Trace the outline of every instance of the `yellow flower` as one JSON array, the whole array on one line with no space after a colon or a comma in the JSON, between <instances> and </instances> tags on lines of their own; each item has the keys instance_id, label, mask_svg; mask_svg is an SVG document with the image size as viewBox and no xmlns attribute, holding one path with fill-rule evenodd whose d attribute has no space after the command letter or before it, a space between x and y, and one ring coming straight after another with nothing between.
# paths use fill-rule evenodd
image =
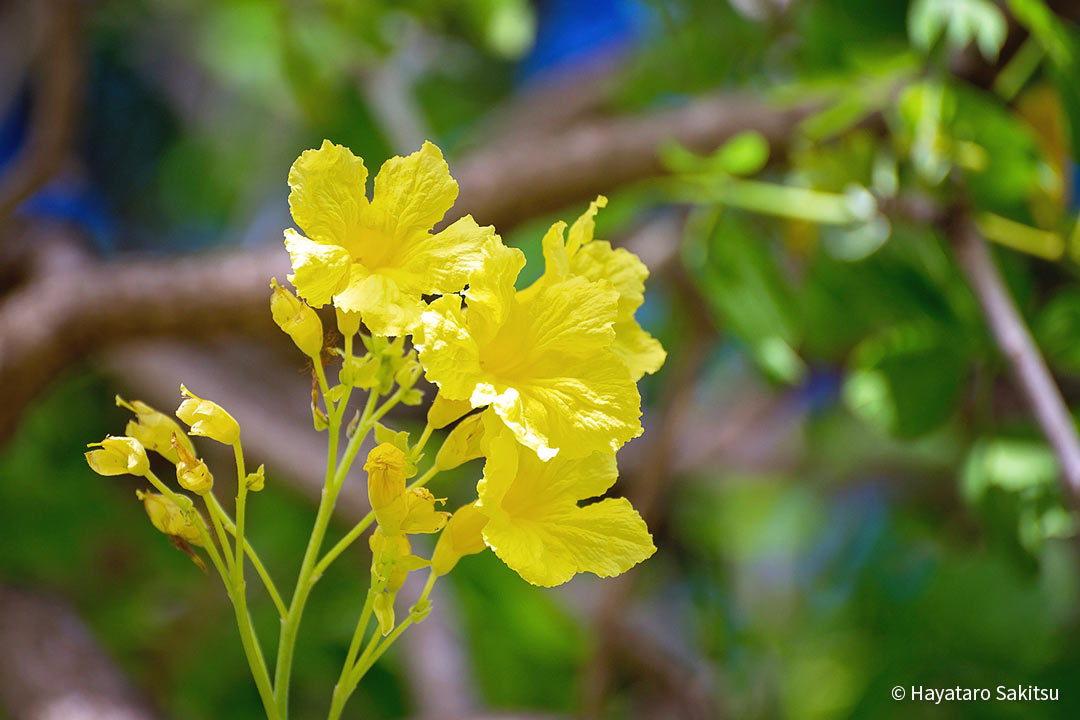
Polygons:
<instances>
[{"instance_id":1,"label":"yellow flower","mask_svg":"<svg viewBox=\"0 0 1080 720\"><path fill-rule=\"evenodd\" d=\"M129 421L125 429L125 434L136 439L147 449L156 452L173 464L177 463L179 457L173 447L173 438L192 454L194 454L194 448L190 440L175 420L140 401L136 400L129 403L117 394L115 399L117 406L123 407L136 414L136 420Z\"/></svg>"},{"instance_id":2,"label":"yellow flower","mask_svg":"<svg viewBox=\"0 0 1080 720\"><path fill-rule=\"evenodd\" d=\"M302 297L316 308L332 301L338 309L360 314L372 334L397 337L414 331L424 307L422 295L454 293L462 290L471 272L482 264L484 242L495 236L493 227L481 227L467 215L436 234L430 232L452 206L459 190L438 147L426 141L418 152L386 161L375 179L373 200L367 200L367 171L362 160L345 148L325 140L320 148L303 152L289 172L289 202L293 218L307 236L286 229L284 243L291 256L294 273L288 277Z\"/></svg>"},{"instance_id":3,"label":"yellow flower","mask_svg":"<svg viewBox=\"0 0 1080 720\"><path fill-rule=\"evenodd\" d=\"M196 522L204 524L201 517L193 510L190 517L170 499L160 494L143 492L137 490L136 495L143 504L149 518L156 529L167 535L178 538L192 545L200 547L204 545L201 533Z\"/></svg>"},{"instance_id":4,"label":"yellow flower","mask_svg":"<svg viewBox=\"0 0 1080 720\"><path fill-rule=\"evenodd\" d=\"M227 445L235 444L239 439L239 426L236 420L217 403L199 398L191 393L185 386L181 385L181 393L188 398L181 403L175 414L190 427L190 432L194 435L205 436Z\"/></svg>"},{"instance_id":5,"label":"yellow flower","mask_svg":"<svg viewBox=\"0 0 1080 720\"><path fill-rule=\"evenodd\" d=\"M486 547L482 532L489 519L477 507L475 502L460 508L454 513L440 535L432 556L431 567L436 575L444 575L450 572L462 557L482 552Z\"/></svg>"},{"instance_id":6,"label":"yellow flower","mask_svg":"<svg viewBox=\"0 0 1080 720\"><path fill-rule=\"evenodd\" d=\"M545 287L571 277L584 277L593 281L608 281L619 294L617 314L614 325L615 337L610 349L623 360L636 382L646 373L654 373L662 366L666 358L666 353L660 343L641 327L633 315L644 302L644 282L649 274L648 269L637 256L623 248L613 249L608 241L594 240L595 218L598 209L607 206L607 197L600 195L570 227L568 237L564 238L565 223L560 221L552 225L544 237L542 243L545 260L545 272L535 283L521 293L525 299L542 292Z\"/></svg>"},{"instance_id":7,"label":"yellow flower","mask_svg":"<svg viewBox=\"0 0 1080 720\"><path fill-rule=\"evenodd\" d=\"M489 519L483 530L483 538L501 560L528 582L549 587L564 583L577 573L590 572L602 577L619 575L656 552L651 537L642 518L625 498L607 499L582 506L578 502L602 495L614 484L617 476L615 456L598 452L585 458L572 460L560 457L545 463L521 448L507 432L501 431L490 443L483 477L478 486L478 509Z\"/></svg>"},{"instance_id":8,"label":"yellow flower","mask_svg":"<svg viewBox=\"0 0 1080 720\"><path fill-rule=\"evenodd\" d=\"M618 293L605 283L597 283L580 276L550 283L527 296L515 292L514 282L525 261L522 252L493 241L486 266L470 277L466 312L457 296L447 296L434 301L423 315L422 334L417 345L428 379L439 386L439 394L447 400L469 400L474 408L488 405L521 442L546 460L561 452L570 457L583 457L595 451L613 453L628 440L640 434L640 399L634 380L620 358L608 348L614 339L613 325L618 311Z\"/></svg>"},{"instance_id":9,"label":"yellow flower","mask_svg":"<svg viewBox=\"0 0 1080 720\"><path fill-rule=\"evenodd\" d=\"M272 290L270 304L273 320L294 342L299 349L306 355L317 360L321 353L324 339L322 323L316 312L292 293L278 284L276 278L272 278L270 286Z\"/></svg>"},{"instance_id":10,"label":"yellow flower","mask_svg":"<svg viewBox=\"0 0 1080 720\"><path fill-rule=\"evenodd\" d=\"M87 444L87 447L100 447L100 449L90 451L85 453L85 457L90 467L98 474L108 476L127 474L142 476L149 470L149 462L142 444L136 438L124 436L107 436L104 440L98 443Z\"/></svg>"},{"instance_id":11,"label":"yellow flower","mask_svg":"<svg viewBox=\"0 0 1080 720\"><path fill-rule=\"evenodd\" d=\"M450 513L435 511L434 506L437 500L426 488L406 489L405 478L407 462L402 450L390 443L382 443L370 451L364 467L368 474L368 484L369 500L379 526L386 535L393 536L409 533L433 533L439 531L446 523Z\"/></svg>"}]
</instances>

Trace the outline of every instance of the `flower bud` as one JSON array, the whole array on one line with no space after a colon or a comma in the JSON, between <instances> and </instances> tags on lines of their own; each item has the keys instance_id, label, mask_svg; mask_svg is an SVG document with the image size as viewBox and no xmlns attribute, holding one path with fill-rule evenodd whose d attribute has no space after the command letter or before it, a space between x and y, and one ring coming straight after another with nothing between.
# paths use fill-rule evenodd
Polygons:
<instances>
[{"instance_id":1,"label":"flower bud","mask_svg":"<svg viewBox=\"0 0 1080 720\"><path fill-rule=\"evenodd\" d=\"M125 436L107 436L104 440L98 443L87 444L87 447L100 447L101 449L89 451L85 453L86 460L91 468L100 475L109 476L128 474L139 476L143 476L149 471L149 463L145 450L140 442L136 438Z\"/></svg>"},{"instance_id":2,"label":"flower bud","mask_svg":"<svg viewBox=\"0 0 1080 720\"><path fill-rule=\"evenodd\" d=\"M448 400L440 393L437 394L428 411L427 418L428 423L435 429L441 429L469 412L473 408L469 400Z\"/></svg>"},{"instance_id":3,"label":"flower bud","mask_svg":"<svg viewBox=\"0 0 1080 720\"><path fill-rule=\"evenodd\" d=\"M192 434L211 438L227 445L234 445L239 439L239 426L236 420L219 405L211 401L199 398L191 393L185 386L181 385L181 393L187 397L177 409L176 414L180 419L189 425Z\"/></svg>"},{"instance_id":4,"label":"flower bud","mask_svg":"<svg viewBox=\"0 0 1080 720\"><path fill-rule=\"evenodd\" d=\"M407 461L402 450L390 443L385 442L378 445L370 451L364 466L368 474L368 491L370 504L380 526L396 529L404 518L407 509L404 502Z\"/></svg>"},{"instance_id":5,"label":"flower bud","mask_svg":"<svg viewBox=\"0 0 1080 720\"><path fill-rule=\"evenodd\" d=\"M375 529L368 542L372 552L372 563L371 570L373 583L382 587L374 599L373 608L382 634L387 635L394 627L394 598L404 584L409 572L428 566L430 562L412 554L410 543L405 535L387 534L382 527Z\"/></svg>"},{"instance_id":6,"label":"flower bud","mask_svg":"<svg viewBox=\"0 0 1080 720\"><path fill-rule=\"evenodd\" d=\"M431 560L431 566L436 575L445 575L454 568L461 557L481 552L487 547L481 533L489 520L473 503L462 507L455 512L440 535Z\"/></svg>"},{"instance_id":7,"label":"flower bud","mask_svg":"<svg viewBox=\"0 0 1080 720\"><path fill-rule=\"evenodd\" d=\"M457 467L466 462L484 456L482 445L484 434L483 414L479 413L463 419L448 435L437 454L435 464L440 471L448 470Z\"/></svg>"},{"instance_id":8,"label":"flower bud","mask_svg":"<svg viewBox=\"0 0 1080 720\"><path fill-rule=\"evenodd\" d=\"M322 323L316 312L291 292L278 284L276 278L272 278L271 284L272 294L270 302L271 310L274 321L294 342L302 352L317 361L322 351L324 337Z\"/></svg>"},{"instance_id":9,"label":"flower bud","mask_svg":"<svg viewBox=\"0 0 1080 720\"><path fill-rule=\"evenodd\" d=\"M248 491L257 492L263 490L265 483L265 466L261 463L256 471L247 474L245 481Z\"/></svg>"},{"instance_id":10,"label":"flower bud","mask_svg":"<svg viewBox=\"0 0 1080 720\"><path fill-rule=\"evenodd\" d=\"M177 481L182 488L198 495L204 495L212 490L213 484L213 477L203 460L197 458L182 445L174 439L173 448L177 455L176 472Z\"/></svg>"},{"instance_id":11,"label":"flower bud","mask_svg":"<svg viewBox=\"0 0 1080 720\"><path fill-rule=\"evenodd\" d=\"M358 332L361 320L361 314L358 312L351 312L342 310L341 308L335 307L335 312L338 329L344 337L351 337Z\"/></svg>"},{"instance_id":12,"label":"flower bud","mask_svg":"<svg viewBox=\"0 0 1080 720\"><path fill-rule=\"evenodd\" d=\"M404 357L395 372L394 379L397 384L403 388L411 388L419 378L422 368L417 359L414 351L410 351L410 353Z\"/></svg>"},{"instance_id":13,"label":"flower bud","mask_svg":"<svg viewBox=\"0 0 1080 720\"><path fill-rule=\"evenodd\" d=\"M123 407L136 414L136 420L128 422L124 433L138 440L146 449L156 452L175 465L179 459L172 445L174 438L193 455L194 449L190 439L174 419L138 400L128 402L118 395L115 399L117 406Z\"/></svg>"},{"instance_id":14,"label":"flower bud","mask_svg":"<svg viewBox=\"0 0 1080 720\"><path fill-rule=\"evenodd\" d=\"M143 504L149 518L154 527L164 534L178 538L192 545L203 546L203 538L197 523L203 523L201 516L193 510L187 514L169 498L160 494L140 491L136 491L136 496Z\"/></svg>"}]
</instances>

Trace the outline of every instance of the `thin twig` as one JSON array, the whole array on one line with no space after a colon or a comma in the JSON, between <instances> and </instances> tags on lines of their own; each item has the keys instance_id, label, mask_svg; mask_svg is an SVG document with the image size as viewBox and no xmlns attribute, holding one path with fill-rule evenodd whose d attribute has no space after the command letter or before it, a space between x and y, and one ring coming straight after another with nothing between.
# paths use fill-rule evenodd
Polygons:
<instances>
[{"instance_id":1,"label":"thin twig","mask_svg":"<svg viewBox=\"0 0 1080 720\"><path fill-rule=\"evenodd\" d=\"M969 215L961 212L951 219L950 228L959 265L971 284L994 337L1013 373L1021 392L1058 459L1064 491L1075 507L1080 508L1080 443L1075 424L1059 390L1014 301L1008 291L986 243L979 234Z\"/></svg>"}]
</instances>

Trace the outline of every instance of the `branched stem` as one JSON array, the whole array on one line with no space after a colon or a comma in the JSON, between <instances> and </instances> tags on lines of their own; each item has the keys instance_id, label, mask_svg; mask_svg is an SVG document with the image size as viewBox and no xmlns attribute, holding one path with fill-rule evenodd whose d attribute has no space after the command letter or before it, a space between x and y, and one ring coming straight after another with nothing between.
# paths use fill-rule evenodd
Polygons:
<instances>
[{"instance_id":1,"label":"branched stem","mask_svg":"<svg viewBox=\"0 0 1080 720\"><path fill-rule=\"evenodd\" d=\"M279 614L283 618L287 613L287 609L276 586L257 553L246 537L243 544L246 554L261 579ZM235 537L236 531L234 523L222 507L213 492L206 495L211 514L217 513L226 531Z\"/></svg>"},{"instance_id":2,"label":"branched stem","mask_svg":"<svg viewBox=\"0 0 1080 720\"><path fill-rule=\"evenodd\" d=\"M339 491L361 445L376 421L398 403L404 393L400 389L375 410L378 394L373 392L369 396L356 431L349 441L340 463L336 463L342 416L346 408L348 395L335 406L328 401L329 417L329 441L327 471L323 491L314 526L305 552L293 597L282 625L275 674L276 701L280 716L286 719L288 712L289 680L299 625L307 599L320 574L315 572L318 557Z\"/></svg>"},{"instance_id":3,"label":"branched stem","mask_svg":"<svg viewBox=\"0 0 1080 720\"><path fill-rule=\"evenodd\" d=\"M327 720L338 720L345 704L365 674L403 633L408 627L424 618L428 614L427 601L437 576L434 572L430 572L428 579L417 601L410 610L409 615L382 640L376 629L362 655L351 667L348 658L342 672L342 679L335 688L334 699ZM370 616L369 603L364 604L368 615L367 619L362 615L363 629L359 625L352 641L357 648ZM373 601L374 589L369 594L369 601Z\"/></svg>"}]
</instances>

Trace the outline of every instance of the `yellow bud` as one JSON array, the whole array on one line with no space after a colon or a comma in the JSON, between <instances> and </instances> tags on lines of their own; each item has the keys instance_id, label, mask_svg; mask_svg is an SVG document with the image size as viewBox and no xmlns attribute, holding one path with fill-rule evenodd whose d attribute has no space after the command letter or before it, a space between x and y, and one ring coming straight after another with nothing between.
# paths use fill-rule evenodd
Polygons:
<instances>
[{"instance_id":1,"label":"yellow bud","mask_svg":"<svg viewBox=\"0 0 1080 720\"><path fill-rule=\"evenodd\" d=\"M177 481L182 488L198 495L209 493L213 486L213 477L203 460L197 458L182 445L174 439L172 448L177 455L176 472Z\"/></svg>"},{"instance_id":2,"label":"yellow bud","mask_svg":"<svg viewBox=\"0 0 1080 720\"><path fill-rule=\"evenodd\" d=\"M423 369L417 360L415 352L411 352L405 356L395 372L394 378L398 385L403 388L411 388L417 381Z\"/></svg>"},{"instance_id":3,"label":"yellow bud","mask_svg":"<svg viewBox=\"0 0 1080 720\"><path fill-rule=\"evenodd\" d=\"M321 321L316 312L291 292L278 284L276 278L272 278L271 284L272 294L270 302L271 310L274 321L294 342L301 351L317 361L322 351L324 334Z\"/></svg>"},{"instance_id":4,"label":"yellow bud","mask_svg":"<svg viewBox=\"0 0 1080 720\"><path fill-rule=\"evenodd\" d=\"M161 494L136 491L137 498L142 501L147 514L155 528L167 535L179 538L192 545L203 546L202 534L197 523L203 524L205 530L202 518L194 510L186 513L170 499Z\"/></svg>"},{"instance_id":5,"label":"yellow bud","mask_svg":"<svg viewBox=\"0 0 1080 720\"><path fill-rule=\"evenodd\" d=\"M249 473L246 477L245 482L248 490L255 492L263 490L265 482L265 469L263 464L260 464L256 471Z\"/></svg>"},{"instance_id":6,"label":"yellow bud","mask_svg":"<svg viewBox=\"0 0 1080 720\"><path fill-rule=\"evenodd\" d=\"M431 560L431 566L436 575L445 575L454 568L461 557L481 552L487 547L481 533L489 520L473 503L464 506L455 512L440 535Z\"/></svg>"},{"instance_id":7,"label":"yellow bud","mask_svg":"<svg viewBox=\"0 0 1080 720\"><path fill-rule=\"evenodd\" d=\"M411 546L406 536L402 534L389 534L380 526L370 536L369 543L372 553L372 565L371 569L373 581L382 588L375 598L373 607L382 634L386 635L394 628L394 611L393 604L396 594L404 584L409 572L427 566L428 561L411 554Z\"/></svg>"},{"instance_id":8,"label":"yellow bud","mask_svg":"<svg viewBox=\"0 0 1080 720\"><path fill-rule=\"evenodd\" d=\"M358 332L361 320L361 314L357 312L342 311L342 309L335 307L335 312L338 329L344 337L351 337Z\"/></svg>"},{"instance_id":9,"label":"yellow bud","mask_svg":"<svg viewBox=\"0 0 1080 720\"><path fill-rule=\"evenodd\" d=\"M136 414L136 420L128 422L125 431L126 435L134 437L148 450L156 452L174 464L179 460L172 444L174 436L190 453L195 454L190 440L175 420L138 400L128 402L118 395L115 398L117 406L123 407Z\"/></svg>"},{"instance_id":10,"label":"yellow bud","mask_svg":"<svg viewBox=\"0 0 1080 720\"><path fill-rule=\"evenodd\" d=\"M369 452L364 468L368 473L369 498L373 509L378 509L387 505L405 493L405 469L407 464L403 451L391 443L383 442Z\"/></svg>"},{"instance_id":11,"label":"yellow bud","mask_svg":"<svg viewBox=\"0 0 1080 720\"><path fill-rule=\"evenodd\" d=\"M379 525L395 532L408 511L404 501L407 463L403 452L393 444L384 442L372 449L367 458L364 467L368 474L368 491L370 503Z\"/></svg>"},{"instance_id":12,"label":"yellow bud","mask_svg":"<svg viewBox=\"0 0 1080 720\"><path fill-rule=\"evenodd\" d=\"M139 476L145 475L149 469L149 463L145 450L140 442L133 437L121 436L117 437L107 436L104 440L98 443L87 444L87 447L98 447L102 448L85 453L86 460L91 468L100 475L109 476L128 474Z\"/></svg>"},{"instance_id":13,"label":"yellow bud","mask_svg":"<svg viewBox=\"0 0 1080 720\"><path fill-rule=\"evenodd\" d=\"M199 398L191 393L185 386L181 385L181 393L188 398L182 402L176 412L177 416L190 426L192 434L211 438L227 445L235 444L239 439L239 426L236 420L219 405L211 401Z\"/></svg>"},{"instance_id":14,"label":"yellow bud","mask_svg":"<svg viewBox=\"0 0 1080 720\"><path fill-rule=\"evenodd\" d=\"M427 419L434 429L440 429L468 413L473 408L469 400L448 400L440 393L437 394L428 411Z\"/></svg>"},{"instance_id":15,"label":"yellow bud","mask_svg":"<svg viewBox=\"0 0 1080 720\"><path fill-rule=\"evenodd\" d=\"M483 414L481 413L464 418L449 434L437 454L435 464L440 471L452 469L466 462L483 456L482 444L484 435Z\"/></svg>"}]
</instances>

